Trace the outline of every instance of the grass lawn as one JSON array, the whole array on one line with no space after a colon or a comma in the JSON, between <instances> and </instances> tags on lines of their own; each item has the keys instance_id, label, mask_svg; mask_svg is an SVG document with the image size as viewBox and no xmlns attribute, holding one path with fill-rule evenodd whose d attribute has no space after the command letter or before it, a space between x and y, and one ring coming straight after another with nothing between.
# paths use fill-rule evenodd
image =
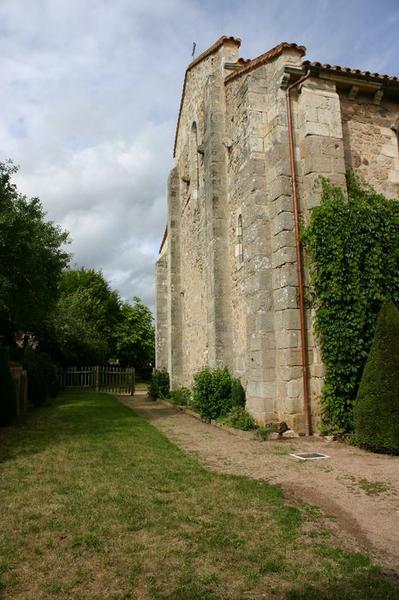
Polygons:
<instances>
[{"instance_id":1,"label":"grass lawn","mask_svg":"<svg viewBox=\"0 0 399 600\"><path fill-rule=\"evenodd\" d=\"M28 599L63 598L204 600L208 599L285 598L289 600L331 599L388 600L399 599L399 590L363 554L346 552L339 547L339 541L324 528L319 512L308 505L288 505L278 487L245 478L212 473L172 444L152 426L108 394L63 395L54 405L35 410L22 422L11 428L0 430L0 597Z\"/></svg>"}]
</instances>

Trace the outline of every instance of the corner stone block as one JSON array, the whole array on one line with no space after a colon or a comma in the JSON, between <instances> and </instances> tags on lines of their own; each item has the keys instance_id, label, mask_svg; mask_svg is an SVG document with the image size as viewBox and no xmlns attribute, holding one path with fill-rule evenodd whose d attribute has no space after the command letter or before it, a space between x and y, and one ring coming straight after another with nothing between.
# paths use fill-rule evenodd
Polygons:
<instances>
[{"instance_id":1,"label":"corner stone block","mask_svg":"<svg viewBox=\"0 0 399 600\"><path fill-rule=\"evenodd\" d=\"M298 282L298 276L297 272L296 265L292 263L287 263L278 268L275 268L272 273L272 281L273 289L275 290L279 288L290 286L296 286Z\"/></svg>"},{"instance_id":2,"label":"corner stone block","mask_svg":"<svg viewBox=\"0 0 399 600\"><path fill-rule=\"evenodd\" d=\"M297 296L297 287L286 287L276 290L274 293L274 301L275 309L278 310L290 309L297 308L298 301Z\"/></svg>"},{"instance_id":3,"label":"corner stone block","mask_svg":"<svg viewBox=\"0 0 399 600\"><path fill-rule=\"evenodd\" d=\"M300 313L299 309L289 309L285 310L280 310L275 313L275 317L276 329L289 329L298 330L300 327Z\"/></svg>"},{"instance_id":4,"label":"corner stone block","mask_svg":"<svg viewBox=\"0 0 399 600\"><path fill-rule=\"evenodd\" d=\"M282 212L272 219L272 223L271 230L273 236L276 235L282 231L292 231L294 224L294 216L293 212Z\"/></svg>"},{"instance_id":5,"label":"corner stone block","mask_svg":"<svg viewBox=\"0 0 399 600\"><path fill-rule=\"evenodd\" d=\"M266 382L258 381L256 382L252 381L248 383L247 390L247 395L260 398L269 398L274 399L275 395L275 383L271 382Z\"/></svg>"},{"instance_id":6,"label":"corner stone block","mask_svg":"<svg viewBox=\"0 0 399 600\"><path fill-rule=\"evenodd\" d=\"M299 336L297 331L291 330L281 330L283 331L278 331L276 336L278 348L298 348L299 344Z\"/></svg>"}]
</instances>

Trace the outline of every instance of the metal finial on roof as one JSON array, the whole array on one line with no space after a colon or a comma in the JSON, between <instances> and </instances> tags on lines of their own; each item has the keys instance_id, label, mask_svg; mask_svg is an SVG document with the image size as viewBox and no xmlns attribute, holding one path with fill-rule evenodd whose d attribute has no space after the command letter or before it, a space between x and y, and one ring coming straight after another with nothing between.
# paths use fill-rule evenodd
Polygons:
<instances>
[{"instance_id":1,"label":"metal finial on roof","mask_svg":"<svg viewBox=\"0 0 399 600\"><path fill-rule=\"evenodd\" d=\"M194 58L196 47L196 42L193 42L192 51L192 58Z\"/></svg>"}]
</instances>

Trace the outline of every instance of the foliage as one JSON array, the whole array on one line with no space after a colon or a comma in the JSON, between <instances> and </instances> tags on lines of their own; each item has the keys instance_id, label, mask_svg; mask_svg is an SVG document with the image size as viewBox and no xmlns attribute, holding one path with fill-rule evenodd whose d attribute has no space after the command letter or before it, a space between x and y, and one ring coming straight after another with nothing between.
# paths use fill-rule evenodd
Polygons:
<instances>
[{"instance_id":1,"label":"foliage","mask_svg":"<svg viewBox=\"0 0 399 600\"><path fill-rule=\"evenodd\" d=\"M135 297L133 304L121 300L117 291L112 290L102 273L93 269L80 268L64 271L60 281L60 296L55 309L48 320L47 336L42 336L41 348L49 352L63 364L103 364L114 358L123 366L135 366L137 372L141 372L150 367L154 357L154 331L151 311L141 302L140 298Z\"/></svg>"},{"instance_id":2,"label":"foliage","mask_svg":"<svg viewBox=\"0 0 399 600\"><path fill-rule=\"evenodd\" d=\"M116 350L115 332L121 320L121 304L118 293L110 288L102 273L93 269L80 268L63 271L59 286L60 296L56 307L49 320L49 335L41 347L49 351L64 364L100 364L115 356Z\"/></svg>"},{"instance_id":3,"label":"foliage","mask_svg":"<svg viewBox=\"0 0 399 600\"><path fill-rule=\"evenodd\" d=\"M245 391L243 387L239 378L232 378L231 393L232 406L234 407L236 406L245 407Z\"/></svg>"},{"instance_id":4,"label":"foliage","mask_svg":"<svg viewBox=\"0 0 399 600\"><path fill-rule=\"evenodd\" d=\"M227 368L218 367L211 370L207 367L194 374L193 399L194 405L203 419L216 419L221 415L225 415L230 410L232 405L231 401L232 379L230 374Z\"/></svg>"},{"instance_id":5,"label":"foliage","mask_svg":"<svg viewBox=\"0 0 399 600\"><path fill-rule=\"evenodd\" d=\"M180 406L186 406L190 405L191 401L191 390L185 387L181 387L174 390L170 391L169 396L170 401Z\"/></svg>"},{"instance_id":6,"label":"foliage","mask_svg":"<svg viewBox=\"0 0 399 600\"><path fill-rule=\"evenodd\" d=\"M18 192L11 180L17 169L10 163L0 163L0 333L11 341L15 332L21 330L36 334L41 331L47 315L56 302L58 295L58 284L62 271L69 262L69 256L63 247L68 239L68 234L51 222L46 221L45 216L40 200L35 198L29 200Z\"/></svg>"},{"instance_id":7,"label":"foliage","mask_svg":"<svg viewBox=\"0 0 399 600\"><path fill-rule=\"evenodd\" d=\"M49 396L55 397L59 391L58 376L58 371L48 354L37 351L30 347L27 347L24 356L23 365L27 372L28 380L28 400L35 406L39 406L43 404Z\"/></svg>"},{"instance_id":8,"label":"foliage","mask_svg":"<svg viewBox=\"0 0 399 600\"><path fill-rule=\"evenodd\" d=\"M156 400L160 397L160 393L159 386L157 379L154 374L150 377L150 382L148 386L148 397L155 401Z\"/></svg>"},{"instance_id":9,"label":"foliage","mask_svg":"<svg viewBox=\"0 0 399 600\"><path fill-rule=\"evenodd\" d=\"M372 451L399 454L399 311L392 302L385 302L382 307L378 319L374 338L370 353L364 370L356 400L354 404L354 419L356 439L358 444Z\"/></svg>"},{"instance_id":10,"label":"foliage","mask_svg":"<svg viewBox=\"0 0 399 600\"><path fill-rule=\"evenodd\" d=\"M272 422L268 423L261 427L257 428L257 434L260 439L266 440L271 433L277 433L281 435L283 433L289 429L288 425L283 421L281 422Z\"/></svg>"},{"instance_id":11,"label":"foliage","mask_svg":"<svg viewBox=\"0 0 399 600\"><path fill-rule=\"evenodd\" d=\"M324 426L326 430L351 430L353 426L353 403L374 334L376 318L383 299L388 298L399 302L399 202L388 200L371 188L363 186L353 174L348 174L348 200L340 189L332 186L324 180L321 204L313 209L308 226L304 228L302 236L310 259L311 292L316 313L315 322L315 332L320 342L321 354L326 370L326 375L322 401Z\"/></svg>"},{"instance_id":12,"label":"foliage","mask_svg":"<svg viewBox=\"0 0 399 600\"><path fill-rule=\"evenodd\" d=\"M116 354L122 366L127 366L134 365L137 371L141 372L153 364L155 356L155 333L153 323L153 317L149 308L143 304L139 297L134 297L134 303L123 302L121 309L121 318L115 330L116 344Z\"/></svg>"},{"instance_id":13,"label":"foliage","mask_svg":"<svg viewBox=\"0 0 399 600\"><path fill-rule=\"evenodd\" d=\"M0 426L5 426L10 424L17 416L16 393L14 384L8 364L8 357L4 349L0 345Z\"/></svg>"},{"instance_id":14,"label":"foliage","mask_svg":"<svg viewBox=\"0 0 399 600\"><path fill-rule=\"evenodd\" d=\"M170 380L168 372L164 369L159 370L155 370L151 377L151 378L148 390L149 397L154 400L161 398L168 398L170 391Z\"/></svg>"},{"instance_id":15,"label":"foliage","mask_svg":"<svg viewBox=\"0 0 399 600\"><path fill-rule=\"evenodd\" d=\"M228 414L219 418L222 422L231 427L246 431L256 429L256 423L253 417L241 406L233 406Z\"/></svg>"}]
</instances>

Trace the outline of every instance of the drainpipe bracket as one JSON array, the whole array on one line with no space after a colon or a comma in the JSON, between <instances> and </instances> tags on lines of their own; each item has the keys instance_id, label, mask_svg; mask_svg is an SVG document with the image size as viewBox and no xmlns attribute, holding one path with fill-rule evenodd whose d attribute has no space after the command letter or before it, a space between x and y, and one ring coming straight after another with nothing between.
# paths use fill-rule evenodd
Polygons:
<instances>
[{"instance_id":1,"label":"drainpipe bracket","mask_svg":"<svg viewBox=\"0 0 399 600\"><path fill-rule=\"evenodd\" d=\"M298 67L290 65L285 66L280 85L280 89L286 90L290 84L294 82L297 79L305 75L306 71L302 67Z\"/></svg>"}]
</instances>

